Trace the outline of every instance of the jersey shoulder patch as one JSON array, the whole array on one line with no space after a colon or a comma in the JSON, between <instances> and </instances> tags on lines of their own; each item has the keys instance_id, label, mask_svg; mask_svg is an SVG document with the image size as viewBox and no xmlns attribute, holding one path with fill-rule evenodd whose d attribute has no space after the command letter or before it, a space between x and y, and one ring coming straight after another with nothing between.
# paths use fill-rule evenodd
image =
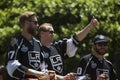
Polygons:
<instances>
[{"instance_id":1,"label":"jersey shoulder patch","mask_svg":"<svg viewBox=\"0 0 120 80\"><path fill-rule=\"evenodd\" d=\"M12 47L16 45L18 45L18 39L17 38L13 38L10 43L10 44Z\"/></svg>"}]
</instances>

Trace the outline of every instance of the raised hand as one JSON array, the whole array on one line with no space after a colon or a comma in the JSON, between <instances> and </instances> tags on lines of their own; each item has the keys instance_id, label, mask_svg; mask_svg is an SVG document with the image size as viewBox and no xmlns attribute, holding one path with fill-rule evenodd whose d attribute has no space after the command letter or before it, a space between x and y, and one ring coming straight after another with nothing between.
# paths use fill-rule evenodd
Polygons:
<instances>
[{"instance_id":1,"label":"raised hand","mask_svg":"<svg viewBox=\"0 0 120 80\"><path fill-rule=\"evenodd\" d=\"M98 22L98 21L93 15L93 17L89 24L88 23L89 28L93 28L97 26Z\"/></svg>"}]
</instances>

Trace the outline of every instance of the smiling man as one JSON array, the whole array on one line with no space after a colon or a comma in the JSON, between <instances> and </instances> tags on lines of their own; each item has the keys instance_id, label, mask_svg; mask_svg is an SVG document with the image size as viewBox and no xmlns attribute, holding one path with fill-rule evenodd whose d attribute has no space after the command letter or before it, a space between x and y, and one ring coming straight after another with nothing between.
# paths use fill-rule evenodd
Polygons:
<instances>
[{"instance_id":1,"label":"smiling man","mask_svg":"<svg viewBox=\"0 0 120 80\"><path fill-rule=\"evenodd\" d=\"M112 66L111 62L110 62L104 58L104 54L107 52L108 48L108 42L109 44L107 37L103 35L98 35L96 36L95 37L93 43L94 43L93 46L93 50L92 54L89 54L81 58L80 63L79 61L79 65L77 71L77 75L78 77L86 74L89 75L90 80L117 80L115 72ZM79 78L78 80L80 80Z\"/></svg>"},{"instance_id":2,"label":"smiling man","mask_svg":"<svg viewBox=\"0 0 120 80\"><path fill-rule=\"evenodd\" d=\"M77 47L80 43L87 35L90 31L90 30L95 28L98 22L97 19L93 18L87 26L83 29L79 31L72 37L68 39L65 39L57 41L54 43L52 42L54 38L54 29L52 24L48 23L44 23L39 26L38 34L39 38L39 39L41 42L42 46L43 45L42 49L43 47L44 55L43 53L47 67L48 70L54 70L57 74L62 75L64 75L64 69L63 64L64 66L64 60L65 56L72 57L75 55L77 48ZM74 77L74 74L71 73L65 76L65 77L69 75L71 75L71 76L71 80L74 80L75 78L73 79L72 77Z\"/></svg>"},{"instance_id":3,"label":"smiling man","mask_svg":"<svg viewBox=\"0 0 120 80\"><path fill-rule=\"evenodd\" d=\"M42 53L43 53L41 49L41 45L40 42L33 37L36 33L38 26L37 16L35 12L26 12L22 14L21 15L19 19L20 27L21 25L22 30L21 34L15 38L11 41L8 53L6 57L6 66L8 74L9 74L7 80L20 80L24 78L24 79L29 78L39 78L41 77L45 79L45 80L49 80L47 75L48 74L44 72L40 72L45 69L45 67Z\"/></svg>"}]
</instances>

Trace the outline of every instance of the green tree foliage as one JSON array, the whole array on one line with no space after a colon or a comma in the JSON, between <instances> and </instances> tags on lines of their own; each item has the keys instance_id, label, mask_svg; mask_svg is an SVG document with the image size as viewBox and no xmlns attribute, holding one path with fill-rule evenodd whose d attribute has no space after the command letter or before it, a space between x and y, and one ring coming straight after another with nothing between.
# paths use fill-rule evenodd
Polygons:
<instances>
[{"instance_id":1,"label":"green tree foliage","mask_svg":"<svg viewBox=\"0 0 120 80\"><path fill-rule=\"evenodd\" d=\"M109 53L108 58L113 62L117 69L117 67L116 62L120 62L113 56L117 56L118 55L120 51L119 46L120 48L120 42L119 44L120 38L120 0L2 0L0 3L0 52L1 58L0 63L3 64L4 62L4 58L7 51L8 45L11 39L12 38L17 35L20 31L19 23L18 22L18 18L20 14L26 11L34 11L36 12L38 16L39 24L41 24L45 22L49 22L53 24L56 32L55 40L61 39L65 37L69 38L70 37L76 32L84 28L89 22L92 18L92 16L94 16L98 19L99 23L99 25L89 33L89 35L82 41L80 45L77 53L75 57L67 60L65 67L67 67L67 72L72 71L76 71L77 64L80 58L80 56L82 56L89 53L91 51L92 41L93 37L97 34L103 34L109 37L110 42L109 47ZM75 67L70 67L69 61L71 63L72 61L75 65ZM69 64L69 68L68 66Z\"/></svg>"}]
</instances>

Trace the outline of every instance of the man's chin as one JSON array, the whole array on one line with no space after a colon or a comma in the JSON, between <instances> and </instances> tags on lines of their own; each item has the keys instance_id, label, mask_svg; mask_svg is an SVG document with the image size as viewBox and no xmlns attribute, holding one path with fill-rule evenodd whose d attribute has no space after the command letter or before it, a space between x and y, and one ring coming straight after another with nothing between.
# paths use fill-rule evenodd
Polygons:
<instances>
[{"instance_id":1,"label":"man's chin","mask_svg":"<svg viewBox=\"0 0 120 80\"><path fill-rule=\"evenodd\" d=\"M104 53L106 52L102 52L98 54L103 55L106 54Z\"/></svg>"},{"instance_id":2,"label":"man's chin","mask_svg":"<svg viewBox=\"0 0 120 80\"><path fill-rule=\"evenodd\" d=\"M37 32L29 32L30 34L34 36L37 35Z\"/></svg>"}]
</instances>

